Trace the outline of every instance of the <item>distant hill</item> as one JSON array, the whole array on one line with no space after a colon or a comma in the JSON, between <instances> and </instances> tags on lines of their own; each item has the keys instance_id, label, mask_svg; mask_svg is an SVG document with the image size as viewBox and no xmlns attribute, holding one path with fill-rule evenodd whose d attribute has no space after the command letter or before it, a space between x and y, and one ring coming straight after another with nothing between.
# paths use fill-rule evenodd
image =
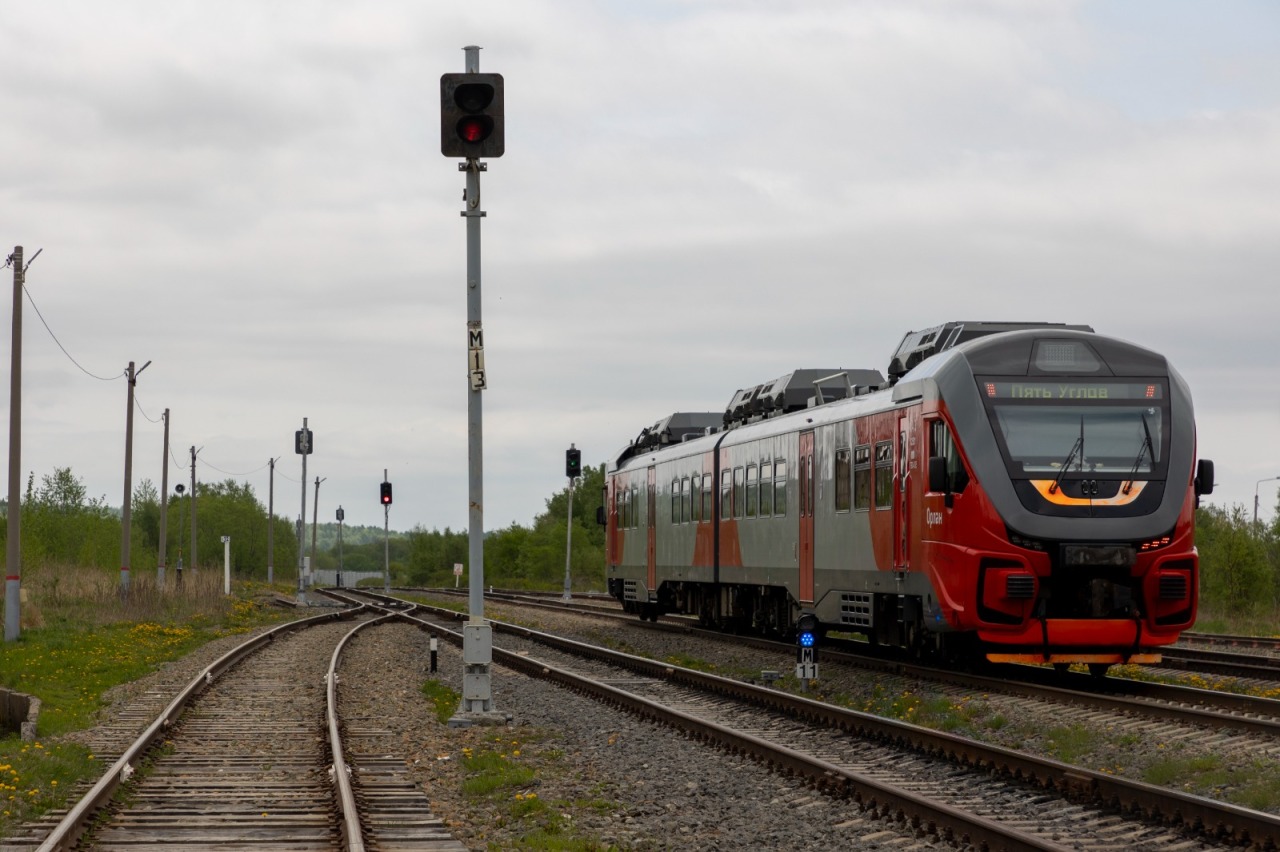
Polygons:
<instances>
[{"instance_id":1,"label":"distant hill","mask_svg":"<svg viewBox=\"0 0 1280 852\"><path fill-rule=\"evenodd\" d=\"M382 542L384 538L384 529L378 526L342 524L342 539L344 546L356 546L373 542ZM335 523L320 523L316 529L317 549L327 551L337 547L339 525ZM385 535L391 539L407 538L408 533L391 530ZM308 522L306 533L306 547L310 547L312 531Z\"/></svg>"}]
</instances>

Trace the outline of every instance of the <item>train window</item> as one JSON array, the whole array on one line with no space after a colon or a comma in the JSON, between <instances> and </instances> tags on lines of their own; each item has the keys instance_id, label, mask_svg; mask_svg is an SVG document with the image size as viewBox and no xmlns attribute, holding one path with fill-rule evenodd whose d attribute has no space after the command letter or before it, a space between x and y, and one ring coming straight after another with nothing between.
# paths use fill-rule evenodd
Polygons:
<instances>
[{"instance_id":1,"label":"train window","mask_svg":"<svg viewBox=\"0 0 1280 852\"><path fill-rule=\"evenodd\" d=\"M851 452L849 447L835 449L833 478L834 476L835 508L837 512L846 512L850 510L851 506Z\"/></svg>"},{"instance_id":2,"label":"train window","mask_svg":"<svg viewBox=\"0 0 1280 852\"><path fill-rule=\"evenodd\" d=\"M694 473L690 478L690 510L689 519L695 523L701 520L701 495L700 476Z\"/></svg>"},{"instance_id":3,"label":"train window","mask_svg":"<svg viewBox=\"0 0 1280 852\"><path fill-rule=\"evenodd\" d=\"M640 516L639 495L639 488L634 482L631 486L630 499L631 527L638 528L641 520Z\"/></svg>"},{"instance_id":4,"label":"train window","mask_svg":"<svg viewBox=\"0 0 1280 852\"><path fill-rule=\"evenodd\" d=\"M729 520L732 516L732 471L728 469L721 471L721 499L720 516L721 520Z\"/></svg>"},{"instance_id":5,"label":"train window","mask_svg":"<svg viewBox=\"0 0 1280 852\"><path fill-rule=\"evenodd\" d=\"M702 520L712 520L714 505L713 491L714 485L713 477L709 474L704 474L702 480Z\"/></svg>"},{"instance_id":6,"label":"train window","mask_svg":"<svg viewBox=\"0 0 1280 852\"><path fill-rule=\"evenodd\" d=\"M871 505L871 445L859 445L854 449L853 472L853 501L855 510L868 511Z\"/></svg>"},{"instance_id":7,"label":"train window","mask_svg":"<svg viewBox=\"0 0 1280 852\"><path fill-rule=\"evenodd\" d=\"M760 463L760 496L759 515L764 518L773 514L773 466L768 460Z\"/></svg>"},{"instance_id":8,"label":"train window","mask_svg":"<svg viewBox=\"0 0 1280 852\"><path fill-rule=\"evenodd\" d=\"M746 466L746 507L745 511L746 517L751 518L756 517L757 512L759 488L758 475L758 470L756 464L750 464Z\"/></svg>"},{"instance_id":9,"label":"train window","mask_svg":"<svg viewBox=\"0 0 1280 852\"><path fill-rule=\"evenodd\" d=\"M948 488L952 493L959 493L964 491L969 481L969 476L965 468L958 449L945 421L935 420L930 422L930 456L942 456L946 461Z\"/></svg>"},{"instance_id":10,"label":"train window","mask_svg":"<svg viewBox=\"0 0 1280 852\"><path fill-rule=\"evenodd\" d=\"M733 516L738 519L743 516L743 512L745 505L745 485L744 468L740 466L734 468L733 475L734 479Z\"/></svg>"},{"instance_id":11,"label":"train window","mask_svg":"<svg viewBox=\"0 0 1280 852\"><path fill-rule=\"evenodd\" d=\"M670 496L671 509L671 520L674 525L680 523L680 481L678 477L672 480Z\"/></svg>"},{"instance_id":12,"label":"train window","mask_svg":"<svg viewBox=\"0 0 1280 852\"><path fill-rule=\"evenodd\" d=\"M774 516L785 516L787 512L786 485L787 471L787 462L782 459L775 459L774 466Z\"/></svg>"},{"instance_id":13,"label":"train window","mask_svg":"<svg viewBox=\"0 0 1280 852\"><path fill-rule=\"evenodd\" d=\"M691 498L690 481L688 477L681 478L681 512L682 522L687 522L691 520Z\"/></svg>"},{"instance_id":14,"label":"train window","mask_svg":"<svg viewBox=\"0 0 1280 852\"><path fill-rule=\"evenodd\" d=\"M875 444L875 505L877 509L886 509L892 507L893 493L893 454L891 441L882 441Z\"/></svg>"}]
</instances>

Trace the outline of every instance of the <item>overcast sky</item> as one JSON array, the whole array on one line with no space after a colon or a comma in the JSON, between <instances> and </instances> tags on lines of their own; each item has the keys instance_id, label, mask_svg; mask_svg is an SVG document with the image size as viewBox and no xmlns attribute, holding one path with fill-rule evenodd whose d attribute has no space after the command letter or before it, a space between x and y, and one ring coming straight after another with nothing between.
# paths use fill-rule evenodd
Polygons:
<instances>
[{"instance_id":1,"label":"overcast sky","mask_svg":"<svg viewBox=\"0 0 1280 852\"><path fill-rule=\"evenodd\" d=\"M1166 353L1195 393L1201 455L1217 462L1216 503L1273 511L1280 474L1280 294L1280 5L1270 0L1060 2L929 0L754 2L747 0L396 2L0 0L0 258L21 244L30 260L26 287L58 343L25 301L22 468L40 477L66 466L113 506L122 502L127 362L152 362L137 382L133 481L161 482L163 409L172 411L170 486L189 475L190 447L198 447L200 481L246 480L267 503L268 460L277 456L276 512L297 517L302 485L292 437L306 416L317 441L308 463L308 521L315 476L321 476L319 519L382 525L377 489L385 467L395 488L391 528L467 528L465 178L439 150L439 75L464 69L464 45L481 45L480 69L505 75L506 153L483 174L485 528L529 523L564 482L564 451L572 441L597 465L656 420L676 410L722 410L735 391L802 367L883 369L903 332L961 318L1078 322Z\"/></svg>"}]
</instances>

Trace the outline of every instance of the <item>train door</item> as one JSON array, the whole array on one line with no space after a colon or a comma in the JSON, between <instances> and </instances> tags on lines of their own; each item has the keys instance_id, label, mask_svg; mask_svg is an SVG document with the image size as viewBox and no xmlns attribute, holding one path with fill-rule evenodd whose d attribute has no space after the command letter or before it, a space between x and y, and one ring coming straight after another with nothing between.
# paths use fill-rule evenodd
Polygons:
<instances>
[{"instance_id":1,"label":"train door","mask_svg":"<svg viewBox=\"0 0 1280 852\"><path fill-rule=\"evenodd\" d=\"M814 497L815 493L814 474L814 431L806 431L799 434L798 484L799 488L798 506L799 524L799 586L798 593L801 605L812 604L814 600Z\"/></svg>"},{"instance_id":2,"label":"train door","mask_svg":"<svg viewBox=\"0 0 1280 852\"><path fill-rule=\"evenodd\" d=\"M646 538L647 588L652 591L656 591L656 468L651 466L647 471L646 526Z\"/></svg>"},{"instance_id":3,"label":"train door","mask_svg":"<svg viewBox=\"0 0 1280 852\"><path fill-rule=\"evenodd\" d=\"M894 497L894 570L908 570L909 556L909 482L908 433L909 425L907 416L903 414L898 421L899 430L897 442L896 475L895 479L897 487Z\"/></svg>"}]
</instances>

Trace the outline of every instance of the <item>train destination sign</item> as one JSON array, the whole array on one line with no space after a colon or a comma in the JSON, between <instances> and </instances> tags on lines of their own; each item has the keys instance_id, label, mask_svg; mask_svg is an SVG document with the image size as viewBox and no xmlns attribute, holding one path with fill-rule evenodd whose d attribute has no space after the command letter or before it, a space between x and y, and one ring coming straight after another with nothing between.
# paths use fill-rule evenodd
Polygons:
<instances>
[{"instance_id":1,"label":"train destination sign","mask_svg":"<svg viewBox=\"0 0 1280 852\"><path fill-rule=\"evenodd\" d=\"M1151 400L1163 398L1162 386L1156 383L1136 382L1108 382L1090 381L1086 382L1058 381L983 381L982 385L988 398L995 399L1062 400Z\"/></svg>"}]
</instances>

